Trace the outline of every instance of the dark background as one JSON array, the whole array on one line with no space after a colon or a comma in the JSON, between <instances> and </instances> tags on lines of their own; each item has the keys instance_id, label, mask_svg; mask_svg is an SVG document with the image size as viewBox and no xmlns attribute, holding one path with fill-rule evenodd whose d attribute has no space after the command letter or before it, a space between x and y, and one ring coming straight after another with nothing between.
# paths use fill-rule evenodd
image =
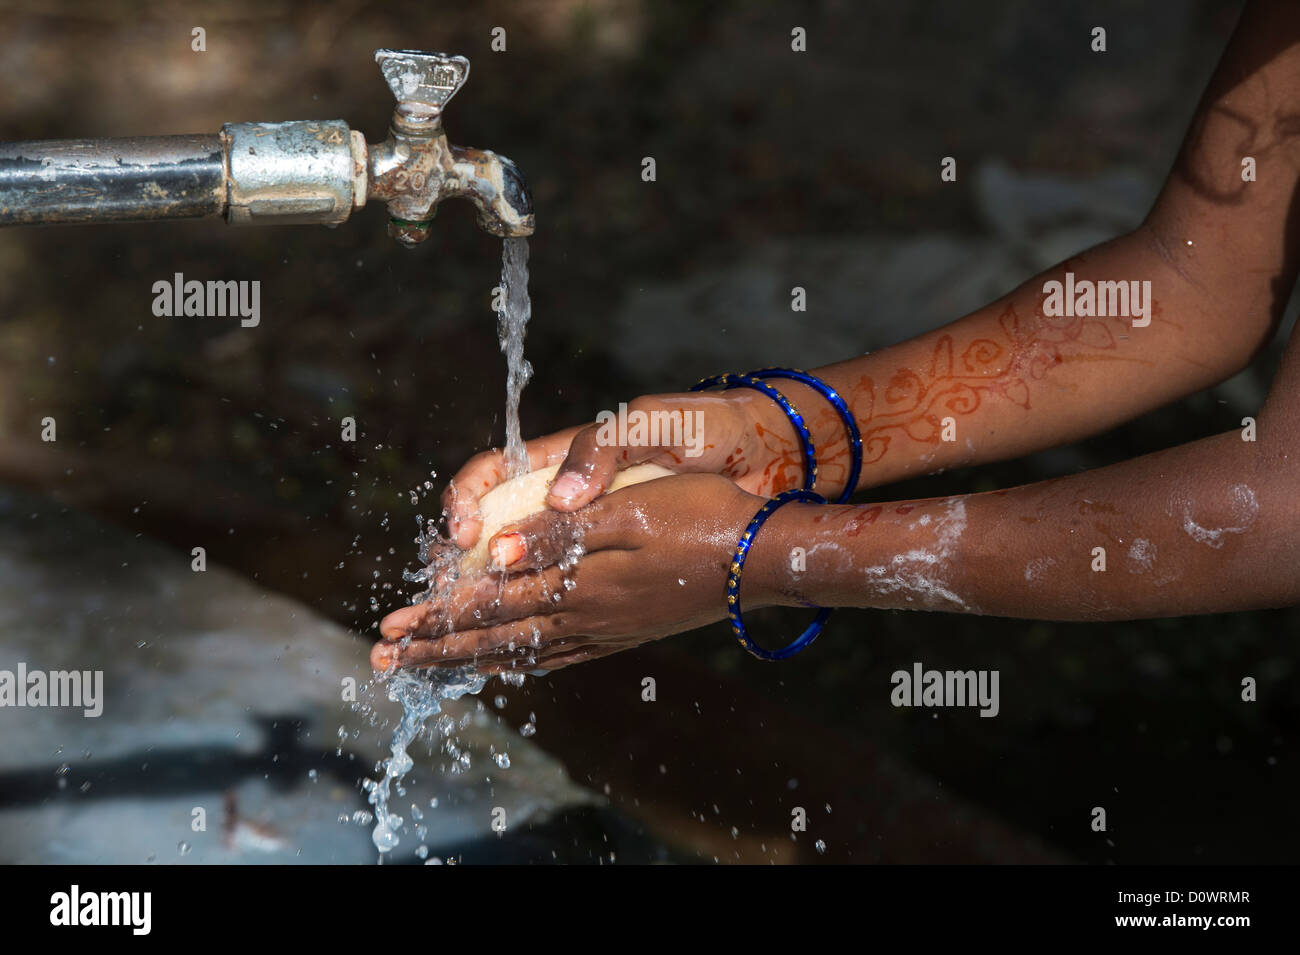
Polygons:
<instances>
[{"instance_id":1,"label":"dark background","mask_svg":"<svg viewBox=\"0 0 1300 955\"><path fill-rule=\"evenodd\" d=\"M450 140L510 155L531 183L537 208L528 357L537 370L521 406L526 436L574 424L639 393L683 390L699 371L739 370L756 328L736 284L816 248L762 305L787 314L790 285L810 289L803 339L865 319L850 354L877 348L960 316L907 310L812 263L916 249L916 236L939 237L976 255L1005 242L969 171L994 160L1021 174L1088 183L1120 172L1147 186L1131 222L1138 221L1163 177L1240 8L1237 2L720 2L336 3L0 3L0 140L216 132L223 122L341 118L380 141L393 105L371 57L378 46L464 53L473 73L445 115ZM926 861L1251 862L1295 859L1295 610L1080 626L899 612L839 611L813 649L779 666L746 658L720 626L530 682L510 699L511 712L538 714L537 740L634 823L687 858L766 861L772 841L787 838L790 800L821 813L826 853L799 846L802 861ZM500 270L500 242L477 230L468 204L446 203L425 246L407 252L385 236L383 208L368 207L340 228L290 227L236 230L215 222L9 230L0 238L0 482L32 488L186 551L199 542L221 563L356 629L361 655L384 611L401 603L400 569L414 565L415 486L443 483L470 454L501 441L504 376L489 299ZM991 489L1096 466L1233 427L1259 406L1277 349L1248 375L1068 450L870 492L879 499ZM888 675L919 660L928 667L1000 670L1002 713L893 709ZM151 285L173 275L262 281L262 325L154 318ZM643 360L619 342L631 315L653 315L680 360ZM961 305L974 308L1033 274L1032 255L1000 287ZM801 625L799 615L755 615L771 637ZM59 419L58 447L39 442L39 420ZM958 158L959 182L940 183L939 157ZM1239 702L1240 679L1258 678L1260 703ZM657 677L659 704L639 702L642 676ZM1108 27L1108 53L1089 52L1092 26ZM355 446L338 441L344 414L360 423ZM1105 805L1111 831L1092 833L1089 811ZM808 29L808 53L790 52L790 29ZM190 51L191 27L207 29L207 53ZM490 51L492 27L507 28L507 52ZM645 155L657 158L658 182L640 180ZM803 364L778 351L769 363Z\"/></svg>"}]
</instances>

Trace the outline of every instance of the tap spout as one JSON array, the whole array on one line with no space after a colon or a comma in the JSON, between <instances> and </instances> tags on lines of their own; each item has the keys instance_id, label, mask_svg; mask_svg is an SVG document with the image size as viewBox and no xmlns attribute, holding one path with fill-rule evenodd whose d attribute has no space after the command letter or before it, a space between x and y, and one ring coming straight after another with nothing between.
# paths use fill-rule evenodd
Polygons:
<instances>
[{"instance_id":1,"label":"tap spout","mask_svg":"<svg viewBox=\"0 0 1300 955\"><path fill-rule=\"evenodd\" d=\"M489 150L452 146L460 191L453 193L469 200L478 208L478 222L481 228L494 235L504 237L531 236L535 228L535 217L531 193L525 180L513 161Z\"/></svg>"},{"instance_id":2,"label":"tap spout","mask_svg":"<svg viewBox=\"0 0 1300 955\"><path fill-rule=\"evenodd\" d=\"M396 122L386 142L368 146L368 199L387 202L390 234L406 245L415 245L427 238L439 203L452 198L463 198L475 204L479 226L491 234L502 237L531 235L536 225L531 192L514 162L491 151L450 145L440 127L432 131L403 130Z\"/></svg>"}]
</instances>

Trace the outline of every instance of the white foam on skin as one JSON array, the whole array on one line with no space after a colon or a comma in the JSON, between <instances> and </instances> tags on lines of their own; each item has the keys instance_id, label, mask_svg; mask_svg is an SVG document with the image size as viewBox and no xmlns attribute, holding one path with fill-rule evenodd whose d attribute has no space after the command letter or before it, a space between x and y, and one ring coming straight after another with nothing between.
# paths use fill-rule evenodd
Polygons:
<instances>
[{"instance_id":1,"label":"white foam on skin","mask_svg":"<svg viewBox=\"0 0 1300 955\"><path fill-rule=\"evenodd\" d=\"M827 552L827 561L819 560L817 566L823 573L822 568L831 569L834 574L843 574L853 570L854 558L850 549L841 547L839 543L832 541L825 541L817 544L807 550L807 558L815 558L824 551ZM828 567L828 562L833 560L835 565L833 569Z\"/></svg>"},{"instance_id":2,"label":"white foam on skin","mask_svg":"<svg viewBox=\"0 0 1300 955\"><path fill-rule=\"evenodd\" d=\"M945 512L934 519L935 541L933 548L916 548L894 556L888 564L865 568L863 573L878 594L903 594L907 602L916 603L926 609L945 609L974 610L951 587L944 575L948 560L965 530L967 521L964 501L959 497L946 502ZM912 527L920 525L919 519Z\"/></svg>"},{"instance_id":3,"label":"white foam on skin","mask_svg":"<svg viewBox=\"0 0 1300 955\"><path fill-rule=\"evenodd\" d=\"M1231 505L1234 525L1216 528L1207 528L1196 522L1192 516L1192 506L1188 503L1183 503L1183 530L1195 540L1215 549L1221 548L1224 543L1224 535L1244 533L1254 524L1258 513L1258 503L1254 493L1247 485L1237 484L1230 488Z\"/></svg>"},{"instance_id":4,"label":"white foam on skin","mask_svg":"<svg viewBox=\"0 0 1300 955\"><path fill-rule=\"evenodd\" d=\"M1025 566L1024 573L1024 578L1026 582L1033 583L1037 582L1048 569L1056 564L1055 559L1048 557L1041 557L1030 560Z\"/></svg>"},{"instance_id":5,"label":"white foam on skin","mask_svg":"<svg viewBox=\"0 0 1300 955\"><path fill-rule=\"evenodd\" d=\"M1152 569L1157 551L1156 546L1153 542L1139 538L1134 540L1127 554L1127 566L1130 573L1137 574L1144 574Z\"/></svg>"}]
</instances>

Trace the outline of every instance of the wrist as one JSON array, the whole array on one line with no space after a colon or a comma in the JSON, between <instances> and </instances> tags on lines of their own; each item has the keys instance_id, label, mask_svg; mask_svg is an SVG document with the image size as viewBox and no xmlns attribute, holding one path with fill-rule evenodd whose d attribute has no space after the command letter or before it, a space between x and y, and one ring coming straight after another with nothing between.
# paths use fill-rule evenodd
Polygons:
<instances>
[{"instance_id":1,"label":"wrist","mask_svg":"<svg viewBox=\"0 0 1300 955\"><path fill-rule=\"evenodd\" d=\"M755 609L766 606L801 606L820 605L816 599L817 583L809 573L809 552L813 545L814 530L830 510L841 510L838 506L791 502L781 507L767 519L752 542L747 558L741 586L741 601L744 608Z\"/></svg>"},{"instance_id":2,"label":"wrist","mask_svg":"<svg viewBox=\"0 0 1300 955\"><path fill-rule=\"evenodd\" d=\"M768 378L767 383L778 387L787 400L800 413L814 446L817 470L816 481L812 489L830 501L839 501L855 492L861 480L861 443L860 425L839 382L833 380L822 370L810 374L791 369L779 370ZM808 381L800 381L797 375L808 375Z\"/></svg>"},{"instance_id":3,"label":"wrist","mask_svg":"<svg viewBox=\"0 0 1300 955\"><path fill-rule=\"evenodd\" d=\"M766 496L805 486L807 478L803 439L785 408L770 396L760 391L737 389L727 392L741 417L745 441L743 452L753 471L764 476L757 489ZM814 389L800 382L787 379L765 381L765 385L779 392L802 419L810 437L818 477L813 489L824 497L834 498L843 490L847 471L847 443L839 417L823 396Z\"/></svg>"}]
</instances>

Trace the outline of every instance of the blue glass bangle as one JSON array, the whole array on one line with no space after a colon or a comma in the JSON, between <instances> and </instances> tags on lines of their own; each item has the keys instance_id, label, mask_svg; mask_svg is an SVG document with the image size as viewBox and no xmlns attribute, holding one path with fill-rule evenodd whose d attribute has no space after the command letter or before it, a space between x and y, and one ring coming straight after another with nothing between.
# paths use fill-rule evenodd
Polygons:
<instances>
[{"instance_id":1,"label":"blue glass bangle","mask_svg":"<svg viewBox=\"0 0 1300 955\"><path fill-rule=\"evenodd\" d=\"M727 582L727 608L735 637L744 649L752 655L763 660L774 661L787 659L811 644L819 634L832 608L820 608L813 622L792 643L776 651L770 651L756 645L748 634L743 621L739 596L740 582L746 559L757 532L771 515L784 504L796 501L825 504L825 498L804 488L784 491L765 503L750 522L739 541L730 567Z\"/></svg>"},{"instance_id":2,"label":"blue glass bangle","mask_svg":"<svg viewBox=\"0 0 1300 955\"><path fill-rule=\"evenodd\" d=\"M810 431L803 417L785 397L782 393L772 386L751 376L732 374L724 374L706 378L692 386L691 391L700 391L719 385L728 390L739 387L751 388L767 395L781 407L795 428L801 440L804 464L805 479L803 489L811 491L817 479L817 466L815 450Z\"/></svg>"},{"instance_id":3,"label":"blue glass bangle","mask_svg":"<svg viewBox=\"0 0 1300 955\"><path fill-rule=\"evenodd\" d=\"M849 439L851 460L846 487L835 503L846 504L856 490L862 467L862 443L860 431L855 418L842 396L832 386L815 376L797 369L773 367L750 372L746 376L757 379L779 378L798 381L819 392L834 408L840 417Z\"/></svg>"}]
</instances>

